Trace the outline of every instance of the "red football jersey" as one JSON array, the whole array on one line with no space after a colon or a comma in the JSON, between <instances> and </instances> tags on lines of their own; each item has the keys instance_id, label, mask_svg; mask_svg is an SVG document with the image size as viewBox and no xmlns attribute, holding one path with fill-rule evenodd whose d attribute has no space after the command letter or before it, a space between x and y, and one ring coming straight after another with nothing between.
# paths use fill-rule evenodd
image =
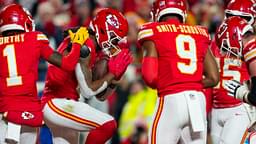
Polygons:
<instances>
[{"instance_id":1,"label":"red football jersey","mask_svg":"<svg viewBox=\"0 0 256 144\"><path fill-rule=\"evenodd\" d=\"M153 41L157 50L158 54L158 78L157 87L159 95L161 96L186 90L199 90L201 91L203 87L202 83L203 73L203 65L206 52L210 43L210 38L208 32L204 27L198 26L192 26L180 23L176 20L169 20L168 22L154 23L145 24L139 31L138 40L140 44L144 41L148 40Z\"/></svg>"},{"instance_id":2,"label":"red football jersey","mask_svg":"<svg viewBox=\"0 0 256 144\"><path fill-rule=\"evenodd\" d=\"M43 103L46 103L49 99L54 98L66 98L76 100L78 100L79 97L76 88L77 90L78 83L75 75L75 71L66 71L59 68L53 65L49 65L46 78L45 87L44 92L43 90L43 95L42 99ZM92 40L90 39L88 39L85 44L89 47L91 51L90 56L90 62L91 66L92 66L95 60L95 55L96 57L95 51L95 47ZM58 49L57 51L61 53L63 53L67 46L70 42L69 38L66 38L61 44Z\"/></svg>"},{"instance_id":3,"label":"red football jersey","mask_svg":"<svg viewBox=\"0 0 256 144\"><path fill-rule=\"evenodd\" d=\"M36 83L38 75L38 65L40 57L47 59L53 52L52 48L49 46L49 42L46 36L39 32L29 32L12 36L0 37L0 112L12 110L25 111L35 111L40 110L40 101L37 95Z\"/></svg>"},{"instance_id":4,"label":"red football jersey","mask_svg":"<svg viewBox=\"0 0 256 144\"><path fill-rule=\"evenodd\" d=\"M222 56L220 53L219 49L216 44L214 39L211 44L211 49L215 57L218 64L220 75L220 81L218 85L213 89L213 107L216 108L227 108L236 106L241 104L241 101L234 98L230 96L228 96L227 91L224 87L225 82L229 80L234 79L243 83L243 81L247 80L249 79L249 75L247 71L246 64L242 62L239 58Z\"/></svg>"}]
</instances>

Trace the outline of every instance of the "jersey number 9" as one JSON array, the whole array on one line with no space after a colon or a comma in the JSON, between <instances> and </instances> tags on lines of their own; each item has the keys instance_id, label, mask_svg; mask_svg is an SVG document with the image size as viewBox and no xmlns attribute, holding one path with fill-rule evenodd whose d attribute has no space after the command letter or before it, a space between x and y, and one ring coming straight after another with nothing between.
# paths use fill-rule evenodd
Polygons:
<instances>
[{"instance_id":1,"label":"jersey number 9","mask_svg":"<svg viewBox=\"0 0 256 144\"><path fill-rule=\"evenodd\" d=\"M188 35L183 35L181 34L176 37L176 48L178 56L182 59L189 60L189 63L182 62L178 62L177 65L178 69L181 73L193 75L196 72L197 68L197 59L196 44L194 38ZM185 44L188 44L188 48L185 47Z\"/></svg>"}]
</instances>

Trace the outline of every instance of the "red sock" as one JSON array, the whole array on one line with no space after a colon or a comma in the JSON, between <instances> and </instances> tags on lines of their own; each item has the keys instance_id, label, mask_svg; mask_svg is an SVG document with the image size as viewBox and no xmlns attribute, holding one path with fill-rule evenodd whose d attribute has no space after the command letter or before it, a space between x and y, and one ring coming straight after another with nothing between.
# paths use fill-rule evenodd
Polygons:
<instances>
[{"instance_id":1,"label":"red sock","mask_svg":"<svg viewBox=\"0 0 256 144\"><path fill-rule=\"evenodd\" d=\"M105 144L105 142L111 138L115 131L117 127L116 121L114 120L110 121L105 123L101 126L97 128L90 131L87 137L85 144Z\"/></svg>"}]
</instances>

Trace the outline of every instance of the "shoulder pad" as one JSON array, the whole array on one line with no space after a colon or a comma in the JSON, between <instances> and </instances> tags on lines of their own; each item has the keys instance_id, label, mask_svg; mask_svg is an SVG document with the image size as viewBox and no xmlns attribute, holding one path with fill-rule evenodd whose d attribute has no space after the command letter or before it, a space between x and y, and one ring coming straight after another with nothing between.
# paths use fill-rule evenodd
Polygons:
<instances>
[{"instance_id":1,"label":"shoulder pad","mask_svg":"<svg viewBox=\"0 0 256 144\"><path fill-rule=\"evenodd\" d=\"M149 22L145 23L142 25L140 29L147 28L145 27L150 27L157 24L155 23L157 22Z\"/></svg>"},{"instance_id":2,"label":"shoulder pad","mask_svg":"<svg viewBox=\"0 0 256 144\"><path fill-rule=\"evenodd\" d=\"M46 35L41 32L35 31L37 32L29 32L34 35L35 35L36 39L36 40L41 41L49 41Z\"/></svg>"},{"instance_id":3,"label":"shoulder pad","mask_svg":"<svg viewBox=\"0 0 256 144\"><path fill-rule=\"evenodd\" d=\"M49 43L49 41L46 35L41 32L37 31L32 31L34 32L26 32L25 35L25 39L28 39L26 40L33 42L31 41L36 41L40 43L42 42L45 43Z\"/></svg>"},{"instance_id":4,"label":"shoulder pad","mask_svg":"<svg viewBox=\"0 0 256 144\"><path fill-rule=\"evenodd\" d=\"M147 38L152 37L154 34L154 29L156 25L156 23L154 22L148 22L150 23L143 24L139 30L138 35L138 39L139 41L144 39Z\"/></svg>"}]
</instances>

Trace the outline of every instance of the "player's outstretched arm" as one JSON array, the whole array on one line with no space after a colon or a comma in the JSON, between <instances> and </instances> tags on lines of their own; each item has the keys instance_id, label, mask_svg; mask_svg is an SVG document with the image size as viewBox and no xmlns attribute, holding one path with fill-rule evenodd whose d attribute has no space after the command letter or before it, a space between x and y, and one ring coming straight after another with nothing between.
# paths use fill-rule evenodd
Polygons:
<instances>
[{"instance_id":1,"label":"player's outstretched arm","mask_svg":"<svg viewBox=\"0 0 256 144\"><path fill-rule=\"evenodd\" d=\"M65 56L62 55L57 52L55 52L52 54L50 56L47 60L49 62L57 66L62 68L63 69L70 71L74 70L75 67L79 60L80 54L80 49L81 47L88 38L89 36L87 29L85 27L81 27L76 33L74 33L70 31L69 32L71 39L72 44L72 48L70 52L70 53Z\"/></svg>"},{"instance_id":2,"label":"player's outstretched arm","mask_svg":"<svg viewBox=\"0 0 256 144\"><path fill-rule=\"evenodd\" d=\"M215 59L210 49L208 49L206 53L205 59L204 62L204 76L205 76L202 81L204 88L206 88L213 87L217 85L219 81L219 73L217 64Z\"/></svg>"}]
</instances>

